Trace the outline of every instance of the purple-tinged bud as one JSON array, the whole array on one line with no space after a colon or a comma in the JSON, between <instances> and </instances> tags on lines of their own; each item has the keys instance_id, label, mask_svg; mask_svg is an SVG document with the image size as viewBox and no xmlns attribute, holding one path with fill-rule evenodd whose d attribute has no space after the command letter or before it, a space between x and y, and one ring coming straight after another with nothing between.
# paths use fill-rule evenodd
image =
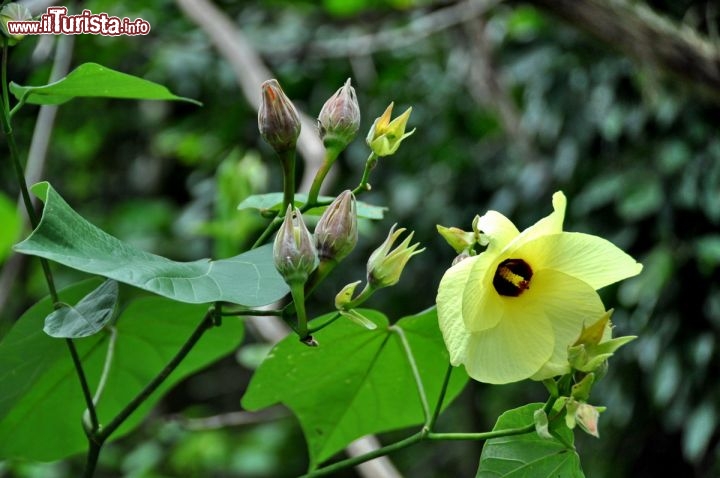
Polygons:
<instances>
[{"instance_id":1,"label":"purple-tinged bud","mask_svg":"<svg viewBox=\"0 0 720 478\"><path fill-rule=\"evenodd\" d=\"M260 133L266 142L279 154L294 149L300 132L301 126L299 116L294 106L275 79L264 81L261 87L261 105L258 112L258 124Z\"/></svg>"},{"instance_id":2,"label":"purple-tinged bud","mask_svg":"<svg viewBox=\"0 0 720 478\"><path fill-rule=\"evenodd\" d=\"M324 212L316 226L314 235L320 260L333 260L338 262L345 258L354 248L358 239L356 200L351 190L346 190L335 199Z\"/></svg>"},{"instance_id":3,"label":"purple-tinged bud","mask_svg":"<svg viewBox=\"0 0 720 478\"><path fill-rule=\"evenodd\" d=\"M318 119L319 134L324 143L327 148L336 147L343 150L355 137L360 125L360 111L356 96L355 90L351 85L351 81L349 77L345 84L330 98L326 101L321 110Z\"/></svg>"},{"instance_id":4,"label":"purple-tinged bud","mask_svg":"<svg viewBox=\"0 0 720 478\"><path fill-rule=\"evenodd\" d=\"M311 234L305 225L299 210L289 205L284 220L275 238L273 250L274 262L277 270L288 284L297 283L305 283L308 277L318 265L318 257Z\"/></svg>"},{"instance_id":5,"label":"purple-tinged bud","mask_svg":"<svg viewBox=\"0 0 720 478\"><path fill-rule=\"evenodd\" d=\"M393 244L405 230L404 227L395 231L396 223L392 227L384 243L371 254L367 264L367 280L369 285L375 289L395 285L399 280L404 267L412 256L424 251L424 248L416 250L420 243L410 244L414 233L412 232L408 235L404 241L391 251Z\"/></svg>"}]
</instances>

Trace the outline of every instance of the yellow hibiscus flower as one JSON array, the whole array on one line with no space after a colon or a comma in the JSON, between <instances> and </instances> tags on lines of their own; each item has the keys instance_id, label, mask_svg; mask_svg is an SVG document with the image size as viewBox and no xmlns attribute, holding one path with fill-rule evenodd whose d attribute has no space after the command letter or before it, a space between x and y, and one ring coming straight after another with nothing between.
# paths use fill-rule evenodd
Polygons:
<instances>
[{"instance_id":1,"label":"yellow hibiscus flower","mask_svg":"<svg viewBox=\"0 0 720 478\"><path fill-rule=\"evenodd\" d=\"M454 366L464 365L470 377L482 382L500 384L531 378L541 380L569 372L568 349L579 337L584 327L596 322L606 313L596 290L639 273L643 266L607 240L583 233L563 232L562 228L567 200L561 191L553 195L553 212L521 233L506 216L490 210L476 222L482 244L487 243L486 251L461 261L445 272L440 284L437 297L439 325Z\"/></svg>"}]
</instances>

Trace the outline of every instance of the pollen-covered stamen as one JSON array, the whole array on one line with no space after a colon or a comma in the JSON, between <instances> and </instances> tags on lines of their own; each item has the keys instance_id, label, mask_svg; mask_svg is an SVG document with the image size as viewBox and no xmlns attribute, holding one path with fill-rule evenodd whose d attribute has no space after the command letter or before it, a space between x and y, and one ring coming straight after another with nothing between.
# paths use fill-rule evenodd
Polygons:
<instances>
[{"instance_id":1,"label":"pollen-covered stamen","mask_svg":"<svg viewBox=\"0 0 720 478\"><path fill-rule=\"evenodd\" d=\"M493 281L493 285L498 293L505 296L516 297L522 294L522 292L529 288L530 280L533 274L531 267L523 259L507 259L498 265Z\"/></svg>"}]
</instances>

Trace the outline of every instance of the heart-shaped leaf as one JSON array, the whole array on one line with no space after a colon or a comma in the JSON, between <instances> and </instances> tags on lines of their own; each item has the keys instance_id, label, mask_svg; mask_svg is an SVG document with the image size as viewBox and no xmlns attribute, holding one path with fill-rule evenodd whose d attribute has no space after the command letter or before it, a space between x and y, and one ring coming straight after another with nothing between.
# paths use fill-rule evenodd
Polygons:
<instances>
[{"instance_id":1,"label":"heart-shaped leaf","mask_svg":"<svg viewBox=\"0 0 720 478\"><path fill-rule=\"evenodd\" d=\"M481 455L477 478L518 478L522 477L545 478L584 478L577 452L556 438L549 439L540 437L536 431L524 434L492 439L486 442ZM493 430L499 430L523 427L534 423L534 413L544 406L540 403L533 403L503 413L499 418ZM558 436L566 443L572 446L574 439L573 432L565 425L565 420L557 419L549 423L549 431L553 436Z\"/></svg>"},{"instance_id":2,"label":"heart-shaped leaf","mask_svg":"<svg viewBox=\"0 0 720 478\"><path fill-rule=\"evenodd\" d=\"M272 245L267 245L231 258L214 261L206 259L190 262L178 262L143 251L108 234L88 222L70 207L56 191L45 181L32 186L32 191L46 203L40 223L27 239L15 246L16 251L45 258L78 270L107 277L179 301L189 303L206 303L224 301L252 307L269 304L285 296L289 290L286 284L275 268L272 257Z\"/></svg>"},{"instance_id":3,"label":"heart-shaped leaf","mask_svg":"<svg viewBox=\"0 0 720 478\"><path fill-rule=\"evenodd\" d=\"M413 373L399 334L404 334L411 350L431 409L436 405L449 360L438 326L435 308L403 319L392 326L388 326L388 319L378 311L361 309L363 316L376 324L377 328L369 330L342 317L314 335L319 343L318 347L306 347L293 335L280 342L271 352L256 372L242 401L244 407L255 410L280 402L289 407L299 419L308 442L310 466L314 468L360 436L422 424L425 418ZM463 369L454 369L443 406L447 405L462 389L468 379ZM313 323L324 323L333 313L316 319Z\"/></svg>"}]
</instances>

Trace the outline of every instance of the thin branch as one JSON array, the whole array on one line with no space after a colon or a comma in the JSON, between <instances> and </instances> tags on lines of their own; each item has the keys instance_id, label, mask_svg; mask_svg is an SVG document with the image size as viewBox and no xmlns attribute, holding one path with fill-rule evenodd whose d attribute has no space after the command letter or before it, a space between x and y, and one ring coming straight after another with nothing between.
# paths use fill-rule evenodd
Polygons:
<instances>
[{"instance_id":1,"label":"thin branch","mask_svg":"<svg viewBox=\"0 0 720 478\"><path fill-rule=\"evenodd\" d=\"M720 48L709 39L703 36L689 26L681 25L659 14L641 2L629 2L625 0L525 0L525 2L537 6L590 33L602 41L632 57L644 64L664 71L686 80L697 89L709 93L716 101L720 101Z\"/></svg>"}]
</instances>

